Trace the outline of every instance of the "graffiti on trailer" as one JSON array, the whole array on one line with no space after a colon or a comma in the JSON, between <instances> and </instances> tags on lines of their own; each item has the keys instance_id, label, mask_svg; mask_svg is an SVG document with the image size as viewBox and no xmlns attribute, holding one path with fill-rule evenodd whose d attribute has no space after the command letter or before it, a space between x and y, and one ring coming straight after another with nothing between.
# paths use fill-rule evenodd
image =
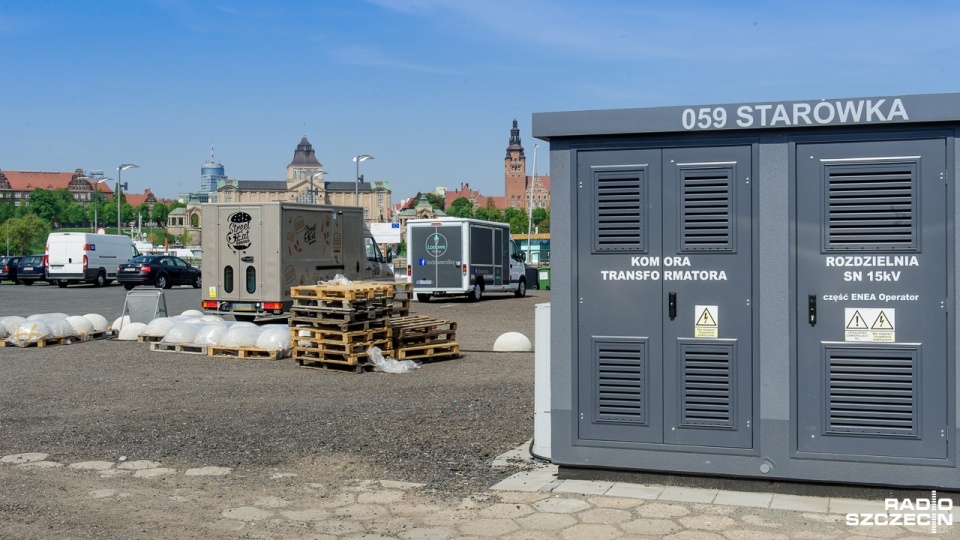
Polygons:
<instances>
[{"instance_id":1,"label":"graffiti on trailer","mask_svg":"<svg viewBox=\"0 0 960 540\"><path fill-rule=\"evenodd\" d=\"M226 241L229 247L235 250L241 251L250 247L251 243L251 229L252 215L242 211L233 213L229 217L229 227L226 237Z\"/></svg>"}]
</instances>

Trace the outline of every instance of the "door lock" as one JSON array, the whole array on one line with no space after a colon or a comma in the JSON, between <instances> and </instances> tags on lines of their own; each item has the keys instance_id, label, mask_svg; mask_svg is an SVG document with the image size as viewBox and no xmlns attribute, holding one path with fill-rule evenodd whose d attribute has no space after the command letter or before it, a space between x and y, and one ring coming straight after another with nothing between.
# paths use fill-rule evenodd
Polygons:
<instances>
[{"instance_id":1,"label":"door lock","mask_svg":"<svg viewBox=\"0 0 960 540\"><path fill-rule=\"evenodd\" d=\"M816 295L808 295L808 321L811 326L815 326L817 321L817 300Z\"/></svg>"}]
</instances>

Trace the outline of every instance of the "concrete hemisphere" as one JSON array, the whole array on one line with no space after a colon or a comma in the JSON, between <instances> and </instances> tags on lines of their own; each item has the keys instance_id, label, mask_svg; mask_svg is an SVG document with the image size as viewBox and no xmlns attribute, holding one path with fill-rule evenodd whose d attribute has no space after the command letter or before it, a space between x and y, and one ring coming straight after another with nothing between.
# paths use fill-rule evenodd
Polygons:
<instances>
[{"instance_id":1,"label":"concrete hemisphere","mask_svg":"<svg viewBox=\"0 0 960 540\"><path fill-rule=\"evenodd\" d=\"M493 351L498 352L527 352L532 351L532 343L524 334L517 332L508 332L499 336L496 340L493 346Z\"/></svg>"}]
</instances>

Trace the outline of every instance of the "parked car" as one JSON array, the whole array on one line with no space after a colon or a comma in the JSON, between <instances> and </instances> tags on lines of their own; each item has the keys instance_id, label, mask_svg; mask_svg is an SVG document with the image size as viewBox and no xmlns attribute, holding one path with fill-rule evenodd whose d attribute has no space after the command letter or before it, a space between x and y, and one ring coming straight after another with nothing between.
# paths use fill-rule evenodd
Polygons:
<instances>
[{"instance_id":1,"label":"parked car","mask_svg":"<svg viewBox=\"0 0 960 540\"><path fill-rule=\"evenodd\" d=\"M7 280L11 281L16 284L20 284L17 275L17 266L21 258L18 256L5 256L0 258L0 281Z\"/></svg>"},{"instance_id":2,"label":"parked car","mask_svg":"<svg viewBox=\"0 0 960 540\"><path fill-rule=\"evenodd\" d=\"M46 281L45 268L43 262L44 255L31 255L22 257L17 266L17 279L23 284L28 286L39 280Z\"/></svg>"},{"instance_id":3,"label":"parked car","mask_svg":"<svg viewBox=\"0 0 960 540\"><path fill-rule=\"evenodd\" d=\"M189 285L197 288L201 288L201 272L200 268L192 266L184 260L174 256L164 255L141 255L119 265L117 273L117 281L123 285L126 290L130 290L139 285L153 285L158 288L167 289L175 285Z\"/></svg>"}]
</instances>

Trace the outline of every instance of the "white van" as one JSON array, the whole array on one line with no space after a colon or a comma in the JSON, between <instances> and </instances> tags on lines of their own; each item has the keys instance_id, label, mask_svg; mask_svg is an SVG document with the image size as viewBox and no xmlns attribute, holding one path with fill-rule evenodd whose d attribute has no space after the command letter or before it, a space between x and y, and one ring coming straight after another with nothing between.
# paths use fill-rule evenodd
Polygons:
<instances>
[{"instance_id":1,"label":"white van","mask_svg":"<svg viewBox=\"0 0 960 540\"><path fill-rule=\"evenodd\" d=\"M139 254L131 239L127 236L73 232L50 233L46 243L45 254L47 279L61 287L82 282L91 283L98 287L108 285L116 276L118 265L126 262Z\"/></svg>"}]
</instances>

